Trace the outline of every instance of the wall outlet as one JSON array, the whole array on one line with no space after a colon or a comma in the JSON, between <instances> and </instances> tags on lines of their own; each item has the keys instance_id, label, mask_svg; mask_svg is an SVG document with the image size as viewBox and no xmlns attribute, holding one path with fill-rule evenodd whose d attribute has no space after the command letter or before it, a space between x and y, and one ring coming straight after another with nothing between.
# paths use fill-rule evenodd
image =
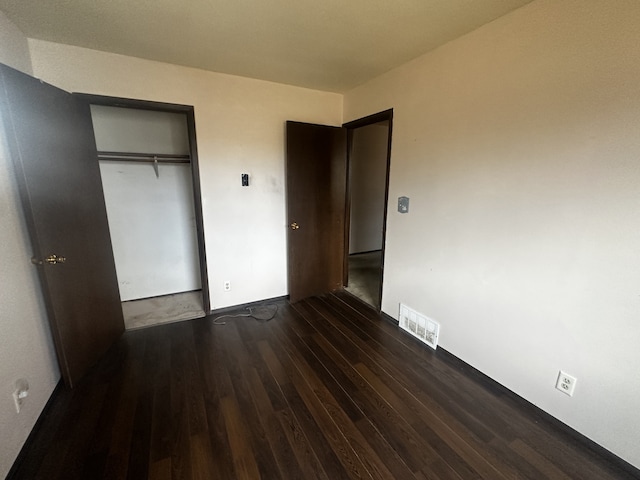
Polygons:
<instances>
[{"instance_id":1,"label":"wall outlet","mask_svg":"<svg viewBox=\"0 0 640 480\"><path fill-rule=\"evenodd\" d=\"M557 380L556 384L556 388L569 396L573 396L574 391L577 380L576 378L560 370Z\"/></svg>"},{"instance_id":2,"label":"wall outlet","mask_svg":"<svg viewBox=\"0 0 640 480\"><path fill-rule=\"evenodd\" d=\"M15 382L16 389L12 395L17 414L18 412L19 414L26 398L28 395L29 385L26 379L20 379Z\"/></svg>"},{"instance_id":3,"label":"wall outlet","mask_svg":"<svg viewBox=\"0 0 640 480\"><path fill-rule=\"evenodd\" d=\"M230 291L231 289L231 284L230 280L225 280L223 284L223 290L226 291Z\"/></svg>"}]
</instances>

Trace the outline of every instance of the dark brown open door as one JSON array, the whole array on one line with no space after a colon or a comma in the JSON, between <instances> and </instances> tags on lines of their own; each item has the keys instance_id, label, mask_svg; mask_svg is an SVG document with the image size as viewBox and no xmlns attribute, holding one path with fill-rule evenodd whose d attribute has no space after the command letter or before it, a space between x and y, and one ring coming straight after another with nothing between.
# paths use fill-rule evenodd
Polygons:
<instances>
[{"instance_id":1,"label":"dark brown open door","mask_svg":"<svg viewBox=\"0 0 640 480\"><path fill-rule=\"evenodd\" d=\"M0 104L11 155L14 163L21 198L39 275L62 376L67 386L73 386L123 332L124 326L100 176L89 108L70 94L1 64Z\"/></svg>"},{"instance_id":2,"label":"dark brown open door","mask_svg":"<svg viewBox=\"0 0 640 480\"><path fill-rule=\"evenodd\" d=\"M323 126L294 122L287 122L286 174L287 186L288 246L288 276L290 301L294 302L310 296L321 294L342 288L344 247L346 173L346 128Z\"/></svg>"}]
</instances>

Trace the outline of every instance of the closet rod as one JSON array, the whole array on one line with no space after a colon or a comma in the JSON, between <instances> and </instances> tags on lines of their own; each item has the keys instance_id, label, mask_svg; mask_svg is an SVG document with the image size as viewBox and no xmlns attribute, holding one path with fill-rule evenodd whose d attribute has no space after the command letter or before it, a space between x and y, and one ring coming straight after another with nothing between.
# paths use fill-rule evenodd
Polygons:
<instances>
[{"instance_id":1,"label":"closet rod","mask_svg":"<svg viewBox=\"0 0 640 480\"><path fill-rule=\"evenodd\" d=\"M98 158L101 160L123 160L139 162L158 163L190 163L190 155L157 154L137 153L115 152L98 151Z\"/></svg>"}]
</instances>

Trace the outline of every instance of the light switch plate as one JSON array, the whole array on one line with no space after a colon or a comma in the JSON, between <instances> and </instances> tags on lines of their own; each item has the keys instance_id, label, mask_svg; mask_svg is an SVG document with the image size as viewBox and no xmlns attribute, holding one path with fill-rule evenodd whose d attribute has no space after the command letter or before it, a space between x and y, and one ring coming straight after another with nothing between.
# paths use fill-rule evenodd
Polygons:
<instances>
[{"instance_id":1,"label":"light switch plate","mask_svg":"<svg viewBox=\"0 0 640 480\"><path fill-rule=\"evenodd\" d=\"M402 196L398 198L398 212L401 213L408 213L409 209L409 198L404 196Z\"/></svg>"}]
</instances>

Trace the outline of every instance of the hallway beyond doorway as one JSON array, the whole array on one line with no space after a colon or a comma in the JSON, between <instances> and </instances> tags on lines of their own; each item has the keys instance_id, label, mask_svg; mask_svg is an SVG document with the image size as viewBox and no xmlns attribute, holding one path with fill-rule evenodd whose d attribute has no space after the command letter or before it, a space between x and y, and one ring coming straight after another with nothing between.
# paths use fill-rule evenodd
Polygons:
<instances>
[{"instance_id":1,"label":"hallway beyond doorway","mask_svg":"<svg viewBox=\"0 0 640 480\"><path fill-rule=\"evenodd\" d=\"M345 288L346 291L356 296L376 309L380 308L380 284L381 280L380 276L382 260L382 250L348 255L348 261L349 269L348 284Z\"/></svg>"}]
</instances>

